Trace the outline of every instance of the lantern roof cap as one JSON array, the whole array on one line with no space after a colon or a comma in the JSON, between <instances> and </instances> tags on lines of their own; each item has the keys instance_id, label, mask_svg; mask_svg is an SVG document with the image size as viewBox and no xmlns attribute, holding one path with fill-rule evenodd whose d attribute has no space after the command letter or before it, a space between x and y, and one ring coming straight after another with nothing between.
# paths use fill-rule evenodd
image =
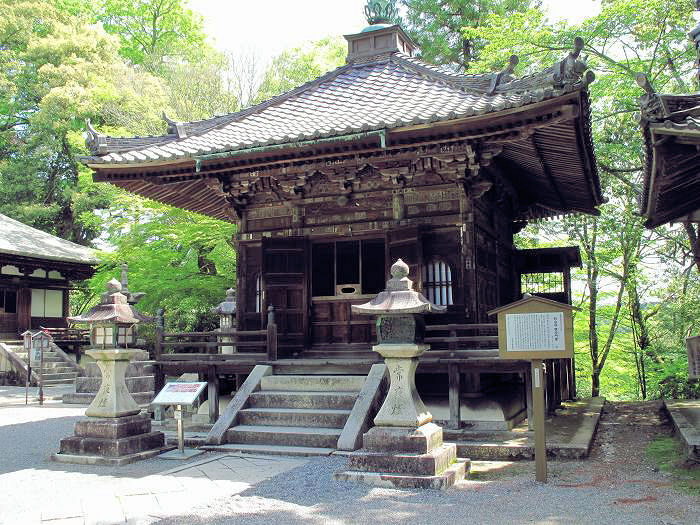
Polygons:
<instances>
[{"instance_id":1,"label":"lantern roof cap","mask_svg":"<svg viewBox=\"0 0 700 525\"><path fill-rule=\"evenodd\" d=\"M145 315L136 310L133 306L128 303L127 296L121 293L122 285L117 279L112 279L106 284L107 292L102 295L100 304L94 307L86 313L77 316L69 317L68 321L75 323L85 323L89 324L102 323L111 323L136 324L142 322L152 322L153 318Z\"/></svg>"},{"instance_id":2,"label":"lantern roof cap","mask_svg":"<svg viewBox=\"0 0 700 525\"><path fill-rule=\"evenodd\" d=\"M237 304L236 302L235 291L233 288L229 288L226 292L226 299L217 306L211 309L212 313L222 315L231 315L236 313Z\"/></svg>"},{"instance_id":3,"label":"lantern roof cap","mask_svg":"<svg viewBox=\"0 0 700 525\"><path fill-rule=\"evenodd\" d=\"M386 290L380 293L373 299L367 303L359 305L353 305L352 309L355 313L373 315L398 315L411 314L442 313L446 312L446 307L433 304L420 293L413 289L413 282L408 278L409 267L402 259L398 259L391 267L392 278L387 281Z\"/></svg>"}]
</instances>

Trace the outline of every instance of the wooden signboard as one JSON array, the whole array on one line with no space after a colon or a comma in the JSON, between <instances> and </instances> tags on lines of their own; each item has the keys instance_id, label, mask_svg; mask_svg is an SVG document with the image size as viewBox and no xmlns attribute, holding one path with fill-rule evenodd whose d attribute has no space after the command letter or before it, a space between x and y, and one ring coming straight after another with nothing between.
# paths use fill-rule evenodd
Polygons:
<instances>
[{"instance_id":1,"label":"wooden signboard","mask_svg":"<svg viewBox=\"0 0 700 525\"><path fill-rule=\"evenodd\" d=\"M570 305L535 296L526 295L523 299L491 311L489 315L498 314L499 355L501 359L531 360L533 413L535 436L535 450L536 480L545 483L547 479L545 420L545 359L573 358L573 321L572 312L575 308Z\"/></svg>"},{"instance_id":2,"label":"wooden signboard","mask_svg":"<svg viewBox=\"0 0 700 525\"><path fill-rule=\"evenodd\" d=\"M572 312L575 308L570 305L534 296L528 296L521 300L491 311L490 315L498 314L499 354L500 359L518 359L523 360L573 358L573 321Z\"/></svg>"}]
</instances>

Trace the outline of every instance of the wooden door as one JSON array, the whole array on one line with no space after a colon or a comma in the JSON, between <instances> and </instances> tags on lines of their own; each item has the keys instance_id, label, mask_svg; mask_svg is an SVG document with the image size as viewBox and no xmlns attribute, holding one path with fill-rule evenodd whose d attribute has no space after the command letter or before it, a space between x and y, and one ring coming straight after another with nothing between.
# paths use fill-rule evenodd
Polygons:
<instances>
[{"instance_id":1,"label":"wooden door","mask_svg":"<svg viewBox=\"0 0 700 525\"><path fill-rule=\"evenodd\" d=\"M274 306L278 335L278 357L283 358L291 357L305 349L308 330L308 297L306 276L308 244L305 238L292 238L290 239L268 239L263 244L263 279L265 310L270 305Z\"/></svg>"}]
</instances>

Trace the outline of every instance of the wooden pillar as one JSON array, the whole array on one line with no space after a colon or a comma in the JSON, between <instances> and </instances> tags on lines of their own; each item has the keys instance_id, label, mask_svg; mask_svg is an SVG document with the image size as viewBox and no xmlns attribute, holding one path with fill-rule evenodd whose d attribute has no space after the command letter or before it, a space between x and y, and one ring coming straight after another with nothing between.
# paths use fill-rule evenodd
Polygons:
<instances>
[{"instance_id":1,"label":"wooden pillar","mask_svg":"<svg viewBox=\"0 0 700 525\"><path fill-rule=\"evenodd\" d=\"M456 363L449 363L448 366L449 403L449 421L448 428L453 429L459 429L461 425L461 416L460 405L461 401L460 394L460 376L459 365Z\"/></svg>"},{"instance_id":2,"label":"wooden pillar","mask_svg":"<svg viewBox=\"0 0 700 525\"><path fill-rule=\"evenodd\" d=\"M219 417L219 379L215 366L210 365L207 372L209 415L209 422L212 424L216 423Z\"/></svg>"},{"instance_id":3,"label":"wooden pillar","mask_svg":"<svg viewBox=\"0 0 700 525\"><path fill-rule=\"evenodd\" d=\"M528 425L528 430L534 430L534 415L533 408L532 385L532 374L530 370L528 370L524 373L525 383L526 405Z\"/></svg>"},{"instance_id":4,"label":"wooden pillar","mask_svg":"<svg viewBox=\"0 0 700 525\"><path fill-rule=\"evenodd\" d=\"M27 330L31 329L31 290L27 287L20 287L17 291L17 329L20 334Z\"/></svg>"},{"instance_id":5,"label":"wooden pillar","mask_svg":"<svg viewBox=\"0 0 700 525\"><path fill-rule=\"evenodd\" d=\"M274 306L269 304L268 309L267 332L267 359L270 361L276 361L278 352L277 345L277 327L274 314Z\"/></svg>"},{"instance_id":6,"label":"wooden pillar","mask_svg":"<svg viewBox=\"0 0 700 525\"><path fill-rule=\"evenodd\" d=\"M63 327L68 327L68 323L66 318L70 316L69 295L69 290L66 289L62 291L62 305L63 323Z\"/></svg>"}]
</instances>

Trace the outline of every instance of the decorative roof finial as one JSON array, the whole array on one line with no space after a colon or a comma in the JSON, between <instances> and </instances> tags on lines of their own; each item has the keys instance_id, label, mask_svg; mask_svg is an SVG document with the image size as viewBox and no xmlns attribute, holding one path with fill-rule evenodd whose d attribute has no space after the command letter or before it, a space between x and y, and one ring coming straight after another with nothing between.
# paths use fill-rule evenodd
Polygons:
<instances>
[{"instance_id":1,"label":"decorative roof finial","mask_svg":"<svg viewBox=\"0 0 700 525\"><path fill-rule=\"evenodd\" d=\"M364 10L367 20L370 25L381 24L392 24L394 19L397 17L397 9L393 0L368 0Z\"/></svg>"}]
</instances>

